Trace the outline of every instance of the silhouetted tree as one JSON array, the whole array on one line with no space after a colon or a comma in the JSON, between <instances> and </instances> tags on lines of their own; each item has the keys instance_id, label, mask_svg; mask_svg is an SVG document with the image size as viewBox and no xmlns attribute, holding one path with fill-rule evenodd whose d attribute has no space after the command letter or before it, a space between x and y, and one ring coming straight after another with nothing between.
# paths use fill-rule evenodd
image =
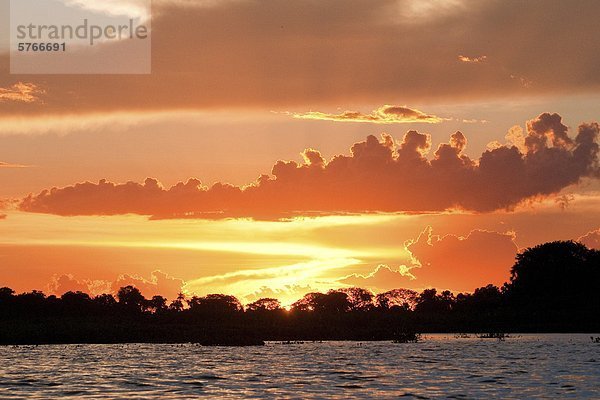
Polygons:
<instances>
[{"instance_id":1,"label":"silhouetted tree","mask_svg":"<svg viewBox=\"0 0 600 400\"><path fill-rule=\"evenodd\" d=\"M188 300L188 304L191 312L199 314L214 316L230 316L233 314L243 311L243 307L240 301L236 297L228 295L218 294L209 294L209 295L202 297L195 296Z\"/></svg>"},{"instance_id":2,"label":"silhouetted tree","mask_svg":"<svg viewBox=\"0 0 600 400\"><path fill-rule=\"evenodd\" d=\"M598 251L588 249L582 244L570 241L557 241L529 248L517 255L516 262L511 271L510 290L515 297L524 297L528 301L577 302L589 290L598 289L600 284L598 280L600 267L598 263Z\"/></svg>"},{"instance_id":3,"label":"silhouetted tree","mask_svg":"<svg viewBox=\"0 0 600 400\"><path fill-rule=\"evenodd\" d=\"M100 307L105 308L110 308L114 307L117 303L113 295L109 294L100 294L93 299L93 302Z\"/></svg>"},{"instance_id":4,"label":"silhouetted tree","mask_svg":"<svg viewBox=\"0 0 600 400\"><path fill-rule=\"evenodd\" d=\"M177 312L180 312L184 310L185 295L184 294L180 292L175 300L172 301L169 306L169 310Z\"/></svg>"},{"instance_id":5,"label":"silhouetted tree","mask_svg":"<svg viewBox=\"0 0 600 400\"><path fill-rule=\"evenodd\" d=\"M417 292L409 289L394 289L392 290L378 294L376 297L375 303L378 308L387 310L397 308L406 311L415 309L419 295Z\"/></svg>"},{"instance_id":6,"label":"silhouetted tree","mask_svg":"<svg viewBox=\"0 0 600 400\"><path fill-rule=\"evenodd\" d=\"M60 299L61 301L63 310L68 314L71 315L83 312L89 312L92 302L90 297L87 293L79 292L67 292L62 295Z\"/></svg>"},{"instance_id":7,"label":"silhouetted tree","mask_svg":"<svg viewBox=\"0 0 600 400\"><path fill-rule=\"evenodd\" d=\"M274 311L281 310L281 304L279 300L272 298L263 298L247 305L245 310L254 312L259 311Z\"/></svg>"},{"instance_id":8,"label":"silhouetted tree","mask_svg":"<svg viewBox=\"0 0 600 400\"><path fill-rule=\"evenodd\" d=\"M0 302L7 302L12 300L14 296L15 292L13 289L7 287L3 287L1 288L0 289Z\"/></svg>"},{"instance_id":9,"label":"silhouetted tree","mask_svg":"<svg viewBox=\"0 0 600 400\"><path fill-rule=\"evenodd\" d=\"M373 293L367 290L360 288L353 287L355 288L341 289L337 291L341 292L346 294L349 305L349 309L352 311L367 311L371 310L374 306L373 301L374 297Z\"/></svg>"},{"instance_id":10,"label":"silhouetted tree","mask_svg":"<svg viewBox=\"0 0 600 400\"><path fill-rule=\"evenodd\" d=\"M582 325L589 319L589 315L600 312L600 251L590 249L579 243L571 241L558 241L544 244L527 249L517 255L515 264L512 268L510 282L507 286L506 293L513 309L517 310L522 321L538 326L553 326L555 330L561 327Z\"/></svg>"},{"instance_id":11,"label":"silhouetted tree","mask_svg":"<svg viewBox=\"0 0 600 400\"><path fill-rule=\"evenodd\" d=\"M133 286L130 285L120 288L117 294L118 301L120 305L124 306L126 309L137 312L142 312L145 310L146 300L142 294L141 294L140 290Z\"/></svg>"},{"instance_id":12,"label":"silhouetted tree","mask_svg":"<svg viewBox=\"0 0 600 400\"><path fill-rule=\"evenodd\" d=\"M159 313L163 312L167 310L167 299L161 296L157 295L156 295L152 297L152 299L147 301L146 306L147 309L154 313Z\"/></svg>"},{"instance_id":13,"label":"silhouetted tree","mask_svg":"<svg viewBox=\"0 0 600 400\"><path fill-rule=\"evenodd\" d=\"M347 312L350 308L351 305L347 294L342 291L334 290L330 290L327 294L319 293L308 293L301 299L292 305L292 311L313 311L317 313L331 314Z\"/></svg>"}]
</instances>

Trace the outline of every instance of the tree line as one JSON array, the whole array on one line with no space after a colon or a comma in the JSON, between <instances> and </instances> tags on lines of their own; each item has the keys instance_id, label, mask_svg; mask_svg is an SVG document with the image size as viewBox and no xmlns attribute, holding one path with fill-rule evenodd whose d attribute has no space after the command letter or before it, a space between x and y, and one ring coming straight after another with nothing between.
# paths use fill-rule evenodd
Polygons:
<instances>
[{"instance_id":1,"label":"tree line","mask_svg":"<svg viewBox=\"0 0 600 400\"><path fill-rule=\"evenodd\" d=\"M263 298L245 306L234 296L219 294L187 298L181 294L171 302L160 295L147 300L135 286L121 287L116 295L104 294L93 297L83 292L68 292L59 297L36 291L19 294L6 287L0 289L0 344L65 343L184 342L231 345L258 344L265 340L391 340L411 332L463 332L486 333L511 332L600 332L600 253L572 240L548 243L527 249L518 254L511 270L510 281L500 287L489 285L475 289L472 293L454 294L448 291L396 289L375 295L362 287L331 290L326 293L309 293L294 303L288 311L276 298Z\"/></svg>"}]
</instances>

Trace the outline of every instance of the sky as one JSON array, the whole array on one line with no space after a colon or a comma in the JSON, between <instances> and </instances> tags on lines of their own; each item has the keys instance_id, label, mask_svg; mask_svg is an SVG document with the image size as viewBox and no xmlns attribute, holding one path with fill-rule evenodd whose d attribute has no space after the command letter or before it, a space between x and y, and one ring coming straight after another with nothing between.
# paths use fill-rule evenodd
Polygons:
<instances>
[{"instance_id":1,"label":"sky","mask_svg":"<svg viewBox=\"0 0 600 400\"><path fill-rule=\"evenodd\" d=\"M553 240L578 240L591 247L600 247L600 194L598 156L600 97L600 37L593 32L600 6L597 1L518 0L330 0L326 1L154 0L152 12L152 73L143 75L11 75L6 34L0 41L0 284L22 292L35 289L59 295L72 289L100 294L128 284L137 285L146 296L221 293L236 295L245 303L264 297L277 297L287 305L309 292L356 286L379 292L399 288L469 291L489 283L501 285L508 280L516 253L525 248ZM102 12L137 13L136 1L120 1L118 11L106 1L64 0L64 4ZM121 44L100 47L110 55Z\"/></svg>"}]
</instances>

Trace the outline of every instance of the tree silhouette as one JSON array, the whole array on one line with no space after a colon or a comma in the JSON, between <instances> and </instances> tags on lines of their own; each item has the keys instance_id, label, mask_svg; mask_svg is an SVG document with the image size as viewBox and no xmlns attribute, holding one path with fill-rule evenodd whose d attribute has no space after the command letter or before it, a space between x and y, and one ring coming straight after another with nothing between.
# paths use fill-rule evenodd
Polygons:
<instances>
[{"instance_id":1,"label":"tree silhouette","mask_svg":"<svg viewBox=\"0 0 600 400\"><path fill-rule=\"evenodd\" d=\"M167 306L167 299L161 296L157 295L156 295L146 302L146 309L147 309L154 313L160 313L166 311L168 307Z\"/></svg>"},{"instance_id":2,"label":"tree silhouette","mask_svg":"<svg viewBox=\"0 0 600 400\"><path fill-rule=\"evenodd\" d=\"M272 298L263 298L247 305L246 310L255 312L258 311L276 311L282 309L280 301L276 299Z\"/></svg>"},{"instance_id":3,"label":"tree silhouette","mask_svg":"<svg viewBox=\"0 0 600 400\"><path fill-rule=\"evenodd\" d=\"M385 310L394 309L394 308L404 310L406 311L414 309L417 303L419 295L417 292L409 289L394 289L392 290L378 294L376 297L375 303L378 308Z\"/></svg>"},{"instance_id":4,"label":"tree silhouette","mask_svg":"<svg viewBox=\"0 0 600 400\"><path fill-rule=\"evenodd\" d=\"M327 294L319 293L308 293L301 299L292 305L292 311L313 311L319 313L333 314L346 312L352 307L346 292L335 290L330 290Z\"/></svg>"},{"instance_id":5,"label":"tree silhouette","mask_svg":"<svg viewBox=\"0 0 600 400\"><path fill-rule=\"evenodd\" d=\"M209 295L202 297L195 296L188 300L188 304L192 313L207 315L215 317L220 316L230 316L243 310L243 307L240 301L235 297L230 295L216 294L209 294Z\"/></svg>"},{"instance_id":6,"label":"tree silhouette","mask_svg":"<svg viewBox=\"0 0 600 400\"><path fill-rule=\"evenodd\" d=\"M510 282L506 288L508 300L513 304L513 308L520 310L522 320L528 319L533 323L540 325L552 325L557 327L584 324L591 314L600 312L600 251L592 250L579 243L571 241L558 241L543 244L525 250L516 256L516 264L512 267Z\"/></svg>"},{"instance_id":7,"label":"tree silhouette","mask_svg":"<svg viewBox=\"0 0 600 400\"><path fill-rule=\"evenodd\" d=\"M365 289L359 288L353 287L355 288L342 289L338 291L346 294L348 301L350 305L349 307L351 311L367 311L371 310L374 306L374 298L373 293Z\"/></svg>"},{"instance_id":8,"label":"tree silhouette","mask_svg":"<svg viewBox=\"0 0 600 400\"><path fill-rule=\"evenodd\" d=\"M100 307L105 308L110 308L114 307L117 303L113 295L109 294L100 294L93 299L93 302Z\"/></svg>"},{"instance_id":9,"label":"tree silhouette","mask_svg":"<svg viewBox=\"0 0 600 400\"><path fill-rule=\"evenodd\" d=\"M168 309L175 312L180 312L184 310L185 295L184 294L180 292L175 300L172 301L169 306Z\"/></svg>"},{"instance_id":10,"label":"tree silhouette","mask_svg":"<svg viewBox=\"0 0 600 400\"><path fill-rule=\"evenodd\" d=\"M146 304L146 300L141 293L139 289L130 285L120 288L117 294L118 301L120 305L129 310L135 312L144 312Z\"/></svg>"}]
</instances>

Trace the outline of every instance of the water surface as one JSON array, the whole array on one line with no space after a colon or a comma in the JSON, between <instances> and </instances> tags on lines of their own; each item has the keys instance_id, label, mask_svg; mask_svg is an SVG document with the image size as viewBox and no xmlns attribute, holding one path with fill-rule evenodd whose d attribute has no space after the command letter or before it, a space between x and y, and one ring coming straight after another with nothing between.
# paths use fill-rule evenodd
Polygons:
<instances>
[{"instance_id":1,"label":"water surface","mask_svg":"<svg viewBox=\"0 0 600 400\"><path fill-rule=\"evenodd\" d=\"M502 341L489 339L459 338L449 335L427 335L421 343L395 344L387 342L333 342L284 345L272 342L263 347L232 348L173 345L134 344L126 345L68 345L0 347L0 399L77 397L94 398L164 399L208 397L233 398L389 398L600 398L600 344L591 343L590 335L518 335Z\"/></svg>"}]
</instances>

